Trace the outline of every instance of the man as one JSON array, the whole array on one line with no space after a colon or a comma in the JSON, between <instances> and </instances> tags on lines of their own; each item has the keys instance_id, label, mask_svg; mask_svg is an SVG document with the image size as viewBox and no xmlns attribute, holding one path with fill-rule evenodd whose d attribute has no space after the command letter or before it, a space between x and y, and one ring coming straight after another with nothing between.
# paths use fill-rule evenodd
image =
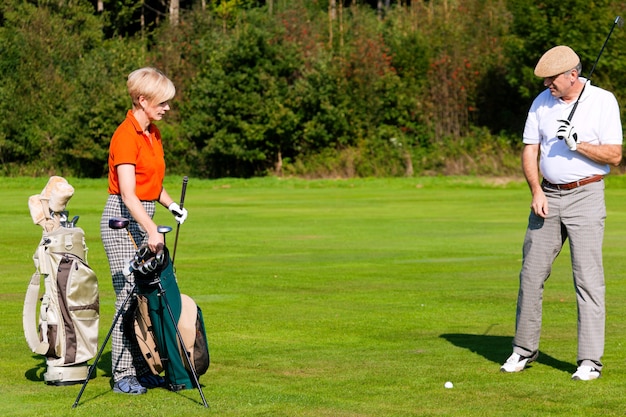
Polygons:
<instances>
[{"instance_id":1,"label":"man","mask_svg":"<svg viewBox=\"0 0 626 417\"><path fill-rule=\"evenodd\" d=\"M569 239L572 267L578 307L578 336L577 369L571 378L575 380L593 380L601 376L605 331L605 288L602 258L602 247L606 214L603 177L610 172L609 164L618 165L622 157L622 130L618 103L612 93L594 86L587 80L580 77L581 65L578 55L568 46L557 46L547 51L540 59L534 70L535 75L544 79L545 90L536 97L529 111L523 135L522 168L532 195L531 210L523 246L523 256L517 305L516 328L513 344L513 353L501 367L502 372L520 372L538 356L542 314L542 296L544 285L551 272L552 265L565 241Z\"/></svg>"}]
</instances>

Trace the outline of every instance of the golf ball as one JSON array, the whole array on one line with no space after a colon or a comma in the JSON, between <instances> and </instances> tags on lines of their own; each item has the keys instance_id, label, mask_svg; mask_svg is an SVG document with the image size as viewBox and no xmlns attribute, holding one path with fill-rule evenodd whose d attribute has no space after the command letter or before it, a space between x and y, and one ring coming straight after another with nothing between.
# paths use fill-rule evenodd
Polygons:
<instances>
[{"instance_id":1,"label":"golf ball","mask_svg":"<svg viewBox=\"0 0 626 417\"><path fill-rule=\"evenodd\" d=\"M453 383L449 381L447 381L446 383L445 381L444 387L449 389L453 388Z\"/></svg>"}]
</instances>

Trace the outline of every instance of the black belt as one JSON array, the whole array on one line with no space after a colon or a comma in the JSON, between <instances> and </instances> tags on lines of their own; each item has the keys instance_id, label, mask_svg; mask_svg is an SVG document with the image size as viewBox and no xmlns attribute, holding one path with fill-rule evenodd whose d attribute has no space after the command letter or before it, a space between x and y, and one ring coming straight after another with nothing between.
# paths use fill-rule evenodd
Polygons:
<instances>
[{"instance_id":1,"label":"black belt","mask_svg":"<svg viewBox=\"0 0 626 417\"><path fill-rule=\"evenodd\" d=\"M577 181L569 183L563 184L553 184L543 179L542 186L554 189L563 190L569 190L577 188L585 185L603 180L604 176L602 175L596 175L587 177Z\"/></svg>"}]
</instances>

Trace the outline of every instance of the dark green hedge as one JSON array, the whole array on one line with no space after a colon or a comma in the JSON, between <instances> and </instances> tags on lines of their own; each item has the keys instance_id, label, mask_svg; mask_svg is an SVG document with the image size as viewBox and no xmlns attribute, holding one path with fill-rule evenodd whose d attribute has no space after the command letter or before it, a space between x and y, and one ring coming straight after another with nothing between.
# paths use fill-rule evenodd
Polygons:
<instances>
[{"instance_id":1,"label":"dark green hedge","mask_svg":"<svg viewBox=\"0 0 626 417\"><path fill-rule=\"evenodd\" d=\"M544 50L562 42L575 48L583 60L584 73L589 70L624 2L604 1L587 2L568 0L536 2L524 0L411 1L395 2L382 14L365 3L350 1L330 21L327 2L299 0L273 2L272 14L263 2L212 1L204 11L196 1L183 2L179 24L175 27L157 13L144 28L137 27L138 1L106 2L106 12L98 14L89 0L37 1L7 0L0 8L0 175L69 175L83 177L104 177L109 138L131 104L125 90L125 76L135 68L149 64L160 68L172 78L179 89L170 113L159 125L164 135L169 172L209 178L258 176L271 174L309 176L389 176L431 174L516 174L522 127L529 104L542 87L531 71ZM594 83L614 91L621 103L626 96L625 59L626 34L616 29L595 71Z\"/></svg>"}]
</instances>

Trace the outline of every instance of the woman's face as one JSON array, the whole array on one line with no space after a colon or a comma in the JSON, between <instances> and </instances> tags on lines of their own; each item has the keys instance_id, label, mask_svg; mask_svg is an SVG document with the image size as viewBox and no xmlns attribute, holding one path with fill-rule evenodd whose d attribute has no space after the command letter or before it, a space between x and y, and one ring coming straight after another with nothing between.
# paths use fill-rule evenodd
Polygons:
<instances>
[{"instance_id":1,"label":"woman's face","mask_svg":"<svg viewBox=\"0 0 626 417\"><path fill-rule=\"evenodd\" d=\"M169 102L154 103L148 100L144 96L140 96L139 102L146 115L150 121L157 121L161 120L166 112L170 110Z\"/></svg>"},{"instance_id":2,"label":"woman's face","mask_svg":"<svg viewBox=\"0 0 626 417\"><path fill-rule=\"evenodd\" d=\"M166 112L170 110L168 101L160 103L154 104L148 103L144 108L146 114L151 121L157 121L161 120Z\"/></svg>"}]
</instances>

